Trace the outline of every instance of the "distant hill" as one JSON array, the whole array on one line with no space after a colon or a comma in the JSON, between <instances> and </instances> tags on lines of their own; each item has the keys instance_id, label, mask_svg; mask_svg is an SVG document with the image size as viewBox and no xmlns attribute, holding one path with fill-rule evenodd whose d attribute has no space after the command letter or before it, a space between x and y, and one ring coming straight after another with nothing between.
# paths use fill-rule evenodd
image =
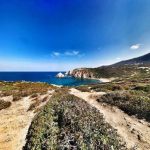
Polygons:
<instances>
[{"instance_id":1,"label":"distant hill","mask_svg":"<svg viewBox=\"0 0 150 150\"><path fill-rule=\"evenodd\" d=\"M141 74L141 70L138 69L141 67L150 67L150 53L147 54L143 56L139 57L124 61L118 62L118 63L107 66L103 66L95 68L84 68L74 69L74 70L70 72L70 76L71 75L75 77L82 78L94 78L92 77L98 78L102 78L119 77L126 77L133 76L135 74Z\"/></svg>"},{"instance_id":2,"label":"distant hill","mask_svg":"<svg viewBox=\"0 0 150 150\"><path fill-rule=\"evenodd\" d=\"M116 66L129 65L150 65L150 53L147 54L136 58L135 58L123 61L117 63L112 65L112 66Z\"/></svg>"}]
</instances>

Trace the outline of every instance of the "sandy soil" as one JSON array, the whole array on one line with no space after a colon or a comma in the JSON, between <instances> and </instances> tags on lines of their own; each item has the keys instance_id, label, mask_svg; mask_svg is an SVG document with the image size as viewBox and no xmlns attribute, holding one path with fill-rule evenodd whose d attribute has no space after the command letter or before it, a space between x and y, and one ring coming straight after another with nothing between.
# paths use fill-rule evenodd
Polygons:
<instances>
[{"instance_id":1,"label":"sandy soil","mask_svg":"<svg viewBox=\"0 0 150 150\"><path fill-rule=\"evenodd\" d=\"M25 140L28 130L29 127L33 118L35 115L36 114L32 112L34 111L27 111L29 107L33 102L29 97L26 97L22 99L15 102L12 102L12 104L9 108L1 110L0 113L0 150L22 150L22 148L24 145L26 141ZM38 97L42 100L45 96L49 96L48 100L41 104L40 107L46 104L46 103L49 99L53 91L47 91L49 92L45 95ZM12 101L12 97L10 96L11 97L6 97L5 100Z\"/></svg>"},{"instance_id":2,"label":"sandy soil","mask_svg":"<svg viewBox=\"0 0 150 150\"><path fill-rule=\"evenodd\" d=\"M116 129L118 134L126 144L127 148L130 149L145 150L149 150L150 148L150 125L149 123L142 120L138 120L137 118L130 116L126 114L122 111L116 107L112 107L106 104L100 103L99 103L95 100L95 96L105 94L102 92L94 93L86 92L82 92L73 88L72 88L70 92L72 94L80 98L85 100L88 103L99 110L104 116L105 121L109 123L112 127Z\"/></svg>"}]
</instances>

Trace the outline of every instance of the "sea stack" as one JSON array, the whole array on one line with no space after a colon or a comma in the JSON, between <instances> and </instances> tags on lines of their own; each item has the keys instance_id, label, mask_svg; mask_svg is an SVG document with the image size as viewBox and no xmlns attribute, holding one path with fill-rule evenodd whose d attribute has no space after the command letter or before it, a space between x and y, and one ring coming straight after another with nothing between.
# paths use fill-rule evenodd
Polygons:
<instances>
[{"instance_id":1,"label":"sea stack","mask_svg":"<svg viewBox=\"0 0 150 150\"><path fill-rule=\"evenodd\" d=\"M55 76L58 78L62 78L66 76L60 72L61 73L59 73Z\"/></svg>"}]
</instances>

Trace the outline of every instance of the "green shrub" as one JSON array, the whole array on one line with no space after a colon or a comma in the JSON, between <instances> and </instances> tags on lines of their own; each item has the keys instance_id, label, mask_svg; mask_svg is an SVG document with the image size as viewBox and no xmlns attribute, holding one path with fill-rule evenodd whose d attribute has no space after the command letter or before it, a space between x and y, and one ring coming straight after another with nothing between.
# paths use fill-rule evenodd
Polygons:
<instances>
[{"instance_id":1,"label":"green shrub","mask_svg":"<svg viewBox=\"0 0 150 150\"><path fill-rule=\"evenodd\" d=\"M23 82L0 82L0 92L1 90L0 96L3 97L13 95L13 101L15 101L19 100L23 97L31 96L31 98L37 97L39 93L40 94L46 94L48 90L56 89L57 88L53 86L45 83L39 83Z\"/></svg>"},{"instance_id":2,"label":"green shrub","mask_svg":"<svg viewBox=\"0 0 150 150\"><path fill-rule=\"evenodd\" d=\"M126 85L124 88L124 85L113 83L100 83L102 84L93 85L91 88L91 90L93 90L97 92L103 92L116 91L120 91L128 88L127 87Z\"/></svg>"},{"instance_id":3,"label":"green shrub","mask_svg":"<svg viewBox=\"0 0 150 150\"><path fill-rule=\"evenodd\" d=\"M108 104L117 106L124 111L130 115L136 115L138 118L143 119L147 119L145 120L150 121L150 98L146 96L140 96L135 94L134 96L133 92L112 92L107 94L106 94L101 97L97 100L99 102L103 102L108 103Z\"/></svg>"},{"instance_id":4,"label":"green shrub","mask_svg":"<svg viewBox=\"0 0 150 150\"><path fill-rule=\"evenodd\" d=\"M27 140L24 150L47 150L76 149L81 150L79 149L85 150L89 149L94 150L112 150L112 148L118 150L125 149L124 146L119 144L119 139L117 135L115 130L108 124L104 122L103 117L98 110L92 107L82 100L72 95L66 94L62 94L64 93L60 90L55 93L47 104L44 108L40 113L36 115L29 129L27 136Z\"/></svg>"},{"instance_id":5,"label":"green shrub","mask_svg":"<svg viewBox=\"0 0 150 150\"><path fill-rule=\"evenodd\" d=\"M141 91L139 90L150 93L150 85L144 85L146 86L142 85L144 86L137 86L133 89L136 90Z\"/></svg>"},{"instance_id":6,"label":"green shrub","mask_svg":"<svg viewBox=\"0 0 150 150\"><path fill-rule=\"evenodd\" d=\"M82 92L90 92L92 90L88 87L90 86L79 86L75 88L79 90Z\"/></svg>"}]
</instances>

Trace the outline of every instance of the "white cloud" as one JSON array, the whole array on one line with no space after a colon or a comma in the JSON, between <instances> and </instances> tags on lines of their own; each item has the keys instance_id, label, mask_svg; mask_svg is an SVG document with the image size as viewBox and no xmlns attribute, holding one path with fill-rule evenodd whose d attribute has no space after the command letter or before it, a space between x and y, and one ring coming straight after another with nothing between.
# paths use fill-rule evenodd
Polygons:
<instances>
[{"instance_id":1,"label":"white cloud","mask_svg":"<svg viewBox=\"0 0 150 150\"><path fill-rule=\"evenodd\" d=\"M69 56L67 57L74 56L82 57L85 55L82 53L79 52L81 51L73 50L69 50L67 51L63 52L65 53L61 53L57 51L52 52L51 56L56 56L54 57L63 56L61 57Z\"/></svg>"},{"instance_id":2,"label":"white cloud","mask_svg":"<svg viewBox=\"0 0 150 150\"><path fill-rule=\"evenodd\" d=\"M134 44L136 45L132 45L130 48L130 49L135 50L140 48L141 44Z\"/></svg>"},{"instance_id":3,"label":"white cloud","mask_svg":"<svg viewBox=\"0 0 150 150\"><path fill-rule=\"evenodd\" d=\"M118 57L118 58L115 59L120 60L122 59Z\"/></svg>"},{"instance_id":4,"label":"white cloud","mask_svg":"<svg viewBox=\"0 0 150 150\"><path fill-rule=\"evenodd\" d=\"M53 52L54 57L55 56L59 56L61 54L58 52Z\"/></svg>"},{"instance_id":5,"label":"white cloud","mask_svg":"<svg viewBox=\"0 0 150 150\"><path fill-rule=\"evenodd\" d=\"M77 51L73 50L74 51L68 51L64 53L64 55L71 56L76 56L81 52Z\"/></svg>"}]
</instances>

